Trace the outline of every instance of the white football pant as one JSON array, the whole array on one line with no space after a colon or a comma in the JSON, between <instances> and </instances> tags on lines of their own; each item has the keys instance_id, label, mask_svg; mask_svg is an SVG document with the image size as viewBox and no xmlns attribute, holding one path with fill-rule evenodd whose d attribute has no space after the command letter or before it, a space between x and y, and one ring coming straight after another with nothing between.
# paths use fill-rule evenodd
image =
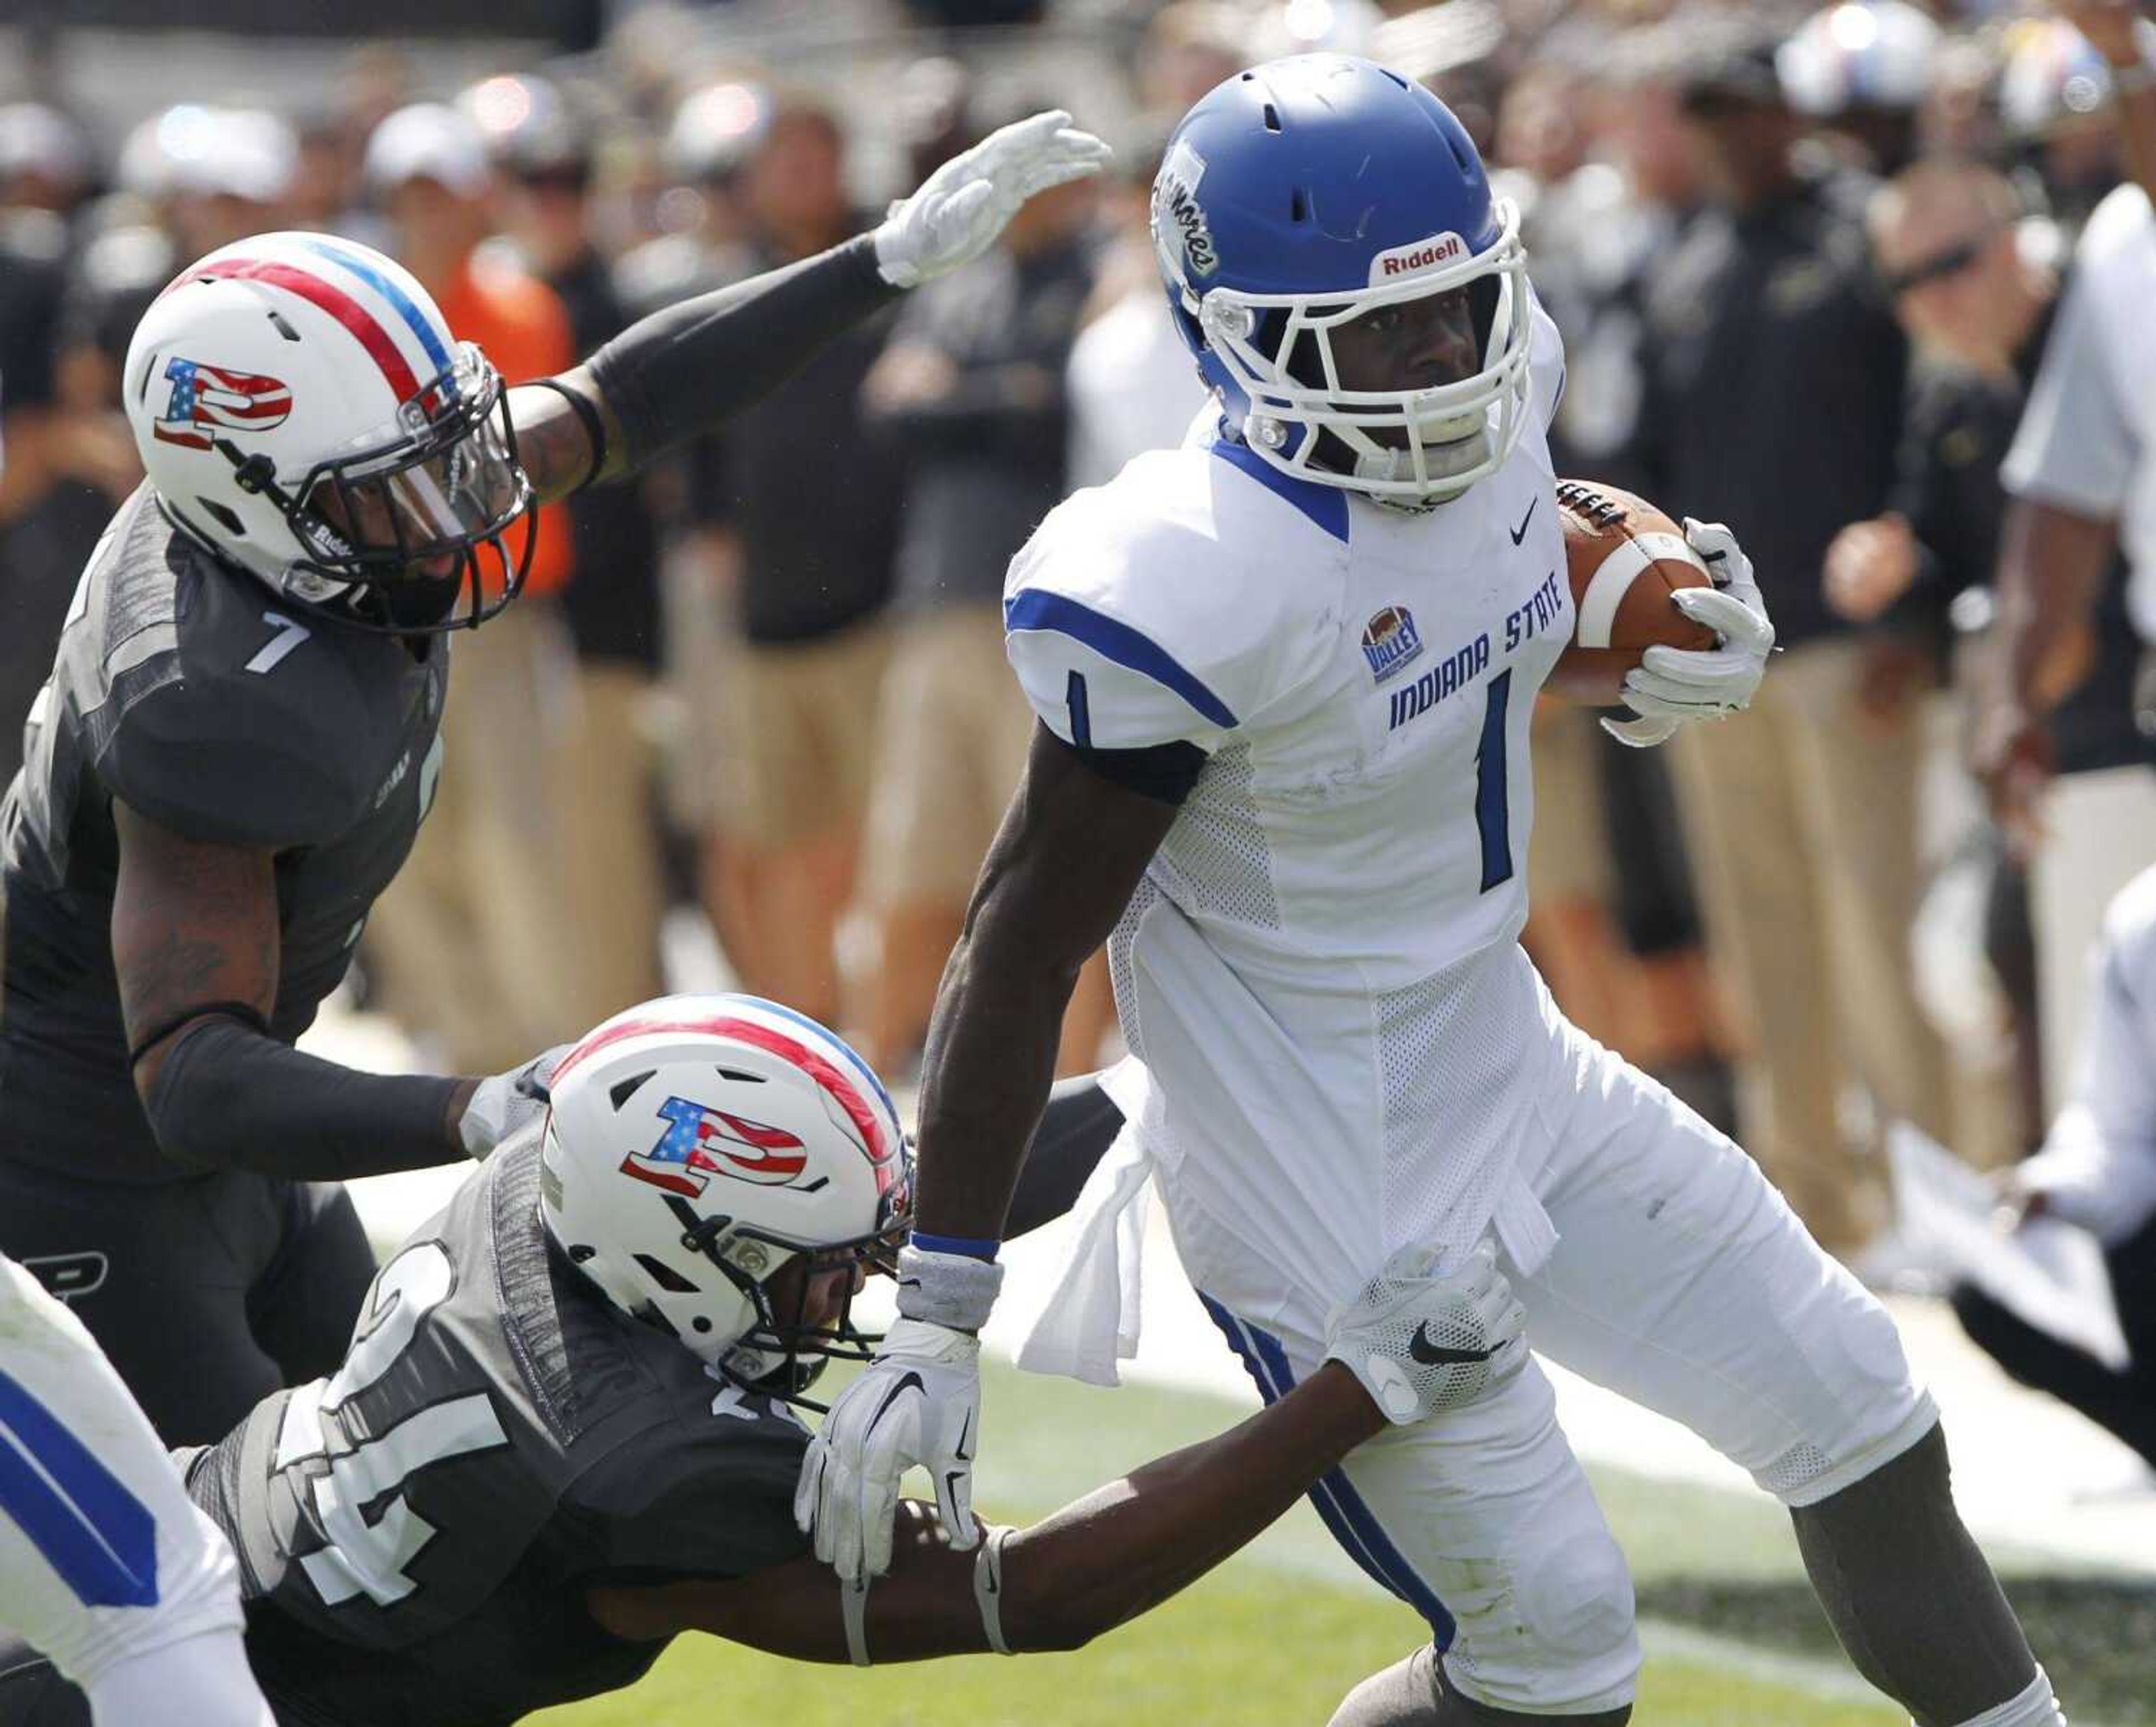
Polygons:
<instances>
[{"instance_id":1,"label":"white football pant","mask_svg":"<svg viewBox=\"0 0 2156 1727\"><path fill-rule=\"evenodd\" d=\"M99 1727L157 1720L184 1727L270 1727L272 1719L245 1663L236 1562L221 1532L187 1498L166 1450L83 1325L20 1266L0 1257L0 1622L19 1632L87 1694Z\"/></svg>"},{"instance_id":2,"label":"white football pant","mask_svg":"<svg viewBox=\"0 0 2156 1727\"><path fill-rule=\"evenodd\" d=\"M1882 1307L1819 1247L1748 1156L1651 1080L1559 1019L1563 1049L1539 1107L1558 1149L1530 1185L1558 1236L1548 1260L1532 1275L1505 1264L1528 1314L1527 1341L1538 1354L1691 1428L1791 1506L1823 1500L1904 1452L1936 1423L1933 1401L1913 1384L1896 1327ZM1494 1708L1558 1715L1607 1710L1631 1701L1640 1658L1628 1570L1556 1417L1552 1385L1535 1362L1490 1401L1368 1442L1312 1493L1319 1510L1351 1556L1430 1619L1455 1688ZM1281 1288L1298 1267L1252 1253L1165 1171L1160 1181L1183 1264L1269 1401L1321 1365L1325 1343L1294 1317L1323 1307ZM1258 1148L1245 1174L1263 1182Z\"/></svg>"}]
</instances>

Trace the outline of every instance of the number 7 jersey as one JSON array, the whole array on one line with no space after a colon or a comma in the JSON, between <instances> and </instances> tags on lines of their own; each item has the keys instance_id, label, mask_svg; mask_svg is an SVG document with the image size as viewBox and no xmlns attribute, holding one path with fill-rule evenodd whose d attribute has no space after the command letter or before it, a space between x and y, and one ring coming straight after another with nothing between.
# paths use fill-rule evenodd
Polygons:
<instances>
[{"instance_id":1,"label":"number 7 jersey","mask_svg":"<svg viewBox=\"0 0 2156 1727\"><path fill-rule=\"evenodd\" d=\"M121 505L87 563L59 640L53 674L28 716L23 766L0 810L0 891L6 901L0 1003L0 1154L93 1181L173 1180L193 1173L162 1158L134 1088L109 937L119 857L115 801L189 839L275 851L280 943L275 1035L295 1040L345 974L366 917L408 853L436 786L449 658L445 638L416 656L394 639L309 623L281 607L267 585L214 559L172 526L146 486Z\"/></svg>"},{"instance_id":2,"label":"number 7 jersey","mask_svg":"<svg viewBox=\"0 0 2156 1727\"><path fill-rule=\"evenodd\" d=\"M1330 1225L1311 1276L1344 1297L1393 1245L1486 1225L1546 1046L1541 989L1515 947L1526 913L1525 857L1532 806L1527 741L1535 695L1572 634L1573 614L1545 430L1562 384L1562 344L1537 309L1530 425L1504 466L1457 498L1418 515L1281 474L1243 445L1214 438L1137 458L1109 486L1077 494L1050 516L1012 566L1004 597L1009 655L1038 717L1063 740L1109 750L1189 741L1209 756L1111 946L1120 1015L1151 1086L1141 1128L1164 1172L1192 1160L1200 1181L1261 1156L1301 1192L1296 1215Z\"/></svg>"}]
</instances>

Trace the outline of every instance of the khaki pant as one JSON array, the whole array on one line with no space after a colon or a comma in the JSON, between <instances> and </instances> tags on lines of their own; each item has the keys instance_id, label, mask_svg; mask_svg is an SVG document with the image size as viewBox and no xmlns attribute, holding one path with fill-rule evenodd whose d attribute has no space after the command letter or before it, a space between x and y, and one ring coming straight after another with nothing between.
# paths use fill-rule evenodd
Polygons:
<instances>
[{"instance_id":1,"label":"khaki pant","mask_svg":"<svg viewBox=\"0 0 2156 1727\"><path fill-rule=\"evenodd\" d=\"M858 832L865 817L877 744L879 704L891 653L891 630L881 619L870 618L819 640L796 645L733 644L725 654L716 734L704 741L714 763L711 804L721 832L763 854L785 851L834 829Z\"/></svg>"},{"instance_id":2,"label":"khaki pant","mask_svg":"<svg viewBox=\"0 0 2156 1727\"><path fill-rule=\"evenodd\" d=\"M870 802L863 886L867 897L879 910L937 905L962 909L969 899L981 863L1022 774L1034 725L1029 705L1005 656L1000 608L982 604L950 607L907 621L901 628L884 691L878 733L880 744Z\"/></svg>"},{"instance_id":3,"label":"khaki pant","mask_svg":"<svg viewBox=\"0 0 2156 1727\"><path fill-rule=\"evenodd\" d=\"M1749 1036L1739 1078L1748 1148L1824 1246L1845 1253L1887 1221L1885 1185L1877 1164L1844 1138L1836 1108L1851 1067L1869 1089L1882 1118L1907 1119L1944 1142L1952 1137L1946 1053L1914 1000L1908 938L1919 885L1916 802L1923 737L1916 701L1894 722L1870 721L1856 709L1864 645L1832 640L1799 646L1776 659L1750 711L1725 722L1688 725L1671 744L1686 838L1698 869L1711 953Z\"/></svg>"},{"instance_id":4,"label":"khaki pant","mask_svg":"<svg viewBox=\"0 0 2156 1727\"><path fill-rule=\"evenodd\" d=\"M2061 776L2047 789L2042 812L2046 836L2030 861L2030 908L2035 940L2043 1081L2047 1113L2055 1113L2068 1097L2092 985L2092 959L2109 902L2125 884L2156 860L2156 771L2131 765Z\"/></svg>"},{"instance_id":5,"label":"khaki pant","mask_svg":"<svg viewBox=\"0 0 2156 1727\"><path fill-rule=\"evenodd\" d=\"M657 753L652 718L653 680L641 667L620 661L579 661L575 682L579 709L562 741L552 779L563 821L562 861L573 912L575 952L563 956L579 968L572 982L573 1023L578 1031L665 990L659 950L665 892L652 805Z\"/></svg>"},{"instance_id":6,"label":"khaki pant","mask_svg":"<svg viewBox=\"0 0 2156 1727\"><path fill-rule=\"evenodd\" d=\"M559 768L577 707L575 665L566 629L547 599L528 595L480 630L456 638L444 725L444 763L434 804L406 866L380 899L368 925L368 941L386 964L386 1005L412 1033L440 1044L442 1056L458 1072L485 1074L507 1068L585 1030L577 984L583 967L579 917L572 894Z\"/></svg>"},{"instance_id":7,"label":"khaki pant","mask_svg":"<svg viewBox=\"0 0 2156 1727\"><path fill-rule=\"evenodd\" d=\"M1573 900L1606 903L1612 897L1611 841L1604 815L1595 714L1553 700L1537 707L1532 733L1535 818L1529 840L1528 870L1532 905L1539 907Z\"/></svg>"}]
</instances>

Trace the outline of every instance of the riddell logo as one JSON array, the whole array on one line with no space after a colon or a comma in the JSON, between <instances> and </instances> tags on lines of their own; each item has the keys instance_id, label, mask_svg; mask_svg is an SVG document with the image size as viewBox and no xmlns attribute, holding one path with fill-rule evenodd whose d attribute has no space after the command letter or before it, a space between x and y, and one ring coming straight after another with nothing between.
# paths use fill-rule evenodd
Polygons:
<instances>
[{"instance_id":1,"label":"riddell logo","mask_svg":"<svg viewBox=\"0 0 2156 1727\"><path fill-rule=\"evenodd\" d=\"M1379 253L1372 260L1368 284L1373 286L1417 275L1462 260L1469 254L1464 241L1455 234L1448 233Z\"/></svg>"}]
</instances>

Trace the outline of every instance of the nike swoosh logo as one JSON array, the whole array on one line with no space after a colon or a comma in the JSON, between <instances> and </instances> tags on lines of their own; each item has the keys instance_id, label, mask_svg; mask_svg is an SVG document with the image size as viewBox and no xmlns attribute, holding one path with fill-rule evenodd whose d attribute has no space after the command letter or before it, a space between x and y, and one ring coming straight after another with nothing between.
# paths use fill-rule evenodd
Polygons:
<instances>
[{"instance_id":1,"label":"nike swoosh logo","mask_svg":"<svg viewBox=\"0 0 2156 1727\"><path fill-rule=\"evenodd\" d=\"M1459 1365L1488 1361L1494 1349L1461 1350L1435 1344L1428 1340L1426 1322L1419 1325L1409 1344L1409 1354L1417 1362L1426 1365Z\"/></svg>"},{"instance_id":2,"label":"nike swoosh logo","mask_svg":"<svg viewBox=\"0 0 2156 1727\"><path fill-rule=\"evenodd\" d=\"M960 1462L969 1462L973 1460L971 1452L968 1450L971 1432L971 1422L973 1411L970 1408L967 1411L960 1437L954 1449L954 1455Z\"/></svg>"},{"instance_id":3,"label":"nike swoosh logo","mask_svg":"<svg viewBox=\"0 0 2156 1727\"><path fill-rule=\"evenodd\" d=\"M1529 509L1517 529L1510 530L1512 543L1517 547L1522 544L1539 501L1538 496L1530 502Z\"/></svg>"}]
</instances>

